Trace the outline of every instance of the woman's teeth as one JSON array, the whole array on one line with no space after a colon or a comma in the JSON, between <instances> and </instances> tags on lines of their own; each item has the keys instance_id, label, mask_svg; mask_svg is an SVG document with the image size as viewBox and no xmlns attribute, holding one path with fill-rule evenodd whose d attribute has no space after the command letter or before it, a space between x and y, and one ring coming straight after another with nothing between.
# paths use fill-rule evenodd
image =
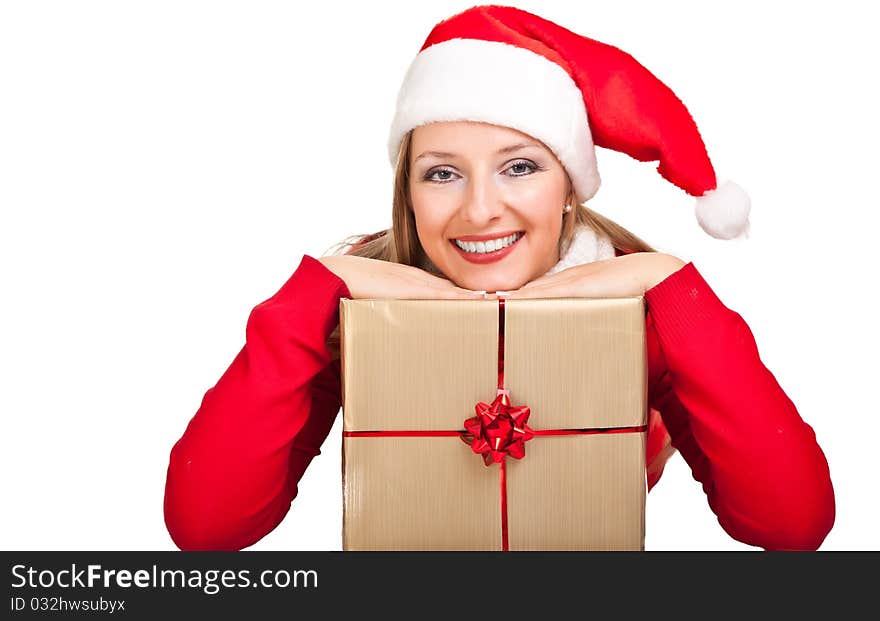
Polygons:
<instances>
[{"instance_id":1,"label":"woman's teeth","mask_svg":"<svg viewBox=\"0 0 880 621\"><path fill-rule=\"evenodd\" d=\"M493 240L489 240L484 242L465 242L457 240L453 240L458 247L467 252L476 253L488 253L508 246L518 240L525 233L517 233L506 237Z\"/></svg>"}]
</instances>

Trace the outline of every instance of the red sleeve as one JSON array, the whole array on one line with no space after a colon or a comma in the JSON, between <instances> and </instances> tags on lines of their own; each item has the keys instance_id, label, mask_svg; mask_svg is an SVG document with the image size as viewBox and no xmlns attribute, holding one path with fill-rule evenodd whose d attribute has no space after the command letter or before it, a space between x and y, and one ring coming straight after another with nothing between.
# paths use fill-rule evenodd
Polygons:
<instances>
[{"instance_id":1,"label":"red sleeve","mask_svg":"<svg viewBox=\"0 0 880 621\"><path fill-rule=\"evenodd\" d=\"M257 542L281 522L297 492L297 483L329 431L339 408L339 387L331 387L338 378L338 363L333 364L325 341L338 324L339 299L351 295L344 282L315 259L305 254L298 268L277 293L251 310L247 323L245 344L215 386L206 392L199 408L171 452L165 488L164 509L166 526L174 543L182 550L239 550Z\"/></svg>"},{"instance_id":2,"label":"red sleeve","mask_svg":"<svg viewBox=\"0 0 880 621\"><path fill-rule=\"evenodd\" d=\"M821 545L835 521L835 500L827 462L811 427L802 420L796 408L761 361L753 335L741 316L724 305L690 262L644 293L645 298L668 368L664 388L655 391L655 403L672 438L672 445L679 450L707 495L708 502L723 529L736 540L771 550L815 550Z\"/></svg>"}]
</instances>

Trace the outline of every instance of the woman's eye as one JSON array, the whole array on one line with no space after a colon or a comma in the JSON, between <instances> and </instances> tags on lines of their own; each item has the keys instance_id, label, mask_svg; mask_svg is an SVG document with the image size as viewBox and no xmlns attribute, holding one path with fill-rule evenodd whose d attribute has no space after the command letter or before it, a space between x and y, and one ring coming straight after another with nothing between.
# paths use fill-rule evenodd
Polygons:
<instances>
[{"instance_id":1,"label":"woman's eye","mask_svg":"<svg viewBox=\"0 0 880 621\"><path fill-rule=\"evenodd\" d=\"M451 170L445 169L438 169L433 171L429 171L425 177L425 180L441 182L446 182L451 180L453 174ZM438 175L442 175L439 178Z\"/></svg>"},{"instance_id":2,"label":"woman's eye","mask_svg":"<svg viewBox=\"0 0 880 621\"><path fill-rule=\"evenodd\" d=\"M527 161L519 161L511 165L508 169L514 173L512 176L525 176L534 172L537 168L537 166L531 162Z\"/></svg>"}]
</instances>

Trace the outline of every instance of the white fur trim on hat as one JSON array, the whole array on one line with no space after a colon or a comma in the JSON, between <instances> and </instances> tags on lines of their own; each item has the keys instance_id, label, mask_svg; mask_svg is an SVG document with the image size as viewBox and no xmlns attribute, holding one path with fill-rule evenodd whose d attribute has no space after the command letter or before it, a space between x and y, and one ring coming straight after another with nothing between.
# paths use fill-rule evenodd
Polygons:
<instances>
[{"instance_id":1,"label":"white fur trim on hat","mask_svg":"<svg viewBox=\"0 0 880 621\"><path fill-rule=\"evenodd\" d=\"M594 195L600 184L595 153L582 92L561 66L534 52L505 43L471 39L453 39L432 45L419 53L409 67L398 95L396 113L392 123L388 143L388 153L392 166L396 164L400 143L407 132L421 125L439 121L477 121L512 128L538 139L554 152L567 171L573 183L578 202L584 202Z\"/></svg>"}]
</instances>

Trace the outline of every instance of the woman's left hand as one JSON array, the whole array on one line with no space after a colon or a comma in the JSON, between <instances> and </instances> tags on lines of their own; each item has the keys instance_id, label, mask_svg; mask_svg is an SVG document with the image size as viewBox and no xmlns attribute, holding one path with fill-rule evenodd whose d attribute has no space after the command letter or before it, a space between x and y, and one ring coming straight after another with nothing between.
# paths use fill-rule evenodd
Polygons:
<instances>
[{"instance_id":1,"label":"woman's left hand","mask_svg":"<svg viewBox=\"0 0 880 621\"><path fill-rule=\"evenodd\" d=\"M675 256L658 252L638 252L575 266L548 276L543 276L527 283L518 289L502 293L503 299L532 298L602 298L639 296L684 266L685 262ZM490 299L497 299L497 294L491 293L485 295Z\"/></svg>"}]
</instances>

